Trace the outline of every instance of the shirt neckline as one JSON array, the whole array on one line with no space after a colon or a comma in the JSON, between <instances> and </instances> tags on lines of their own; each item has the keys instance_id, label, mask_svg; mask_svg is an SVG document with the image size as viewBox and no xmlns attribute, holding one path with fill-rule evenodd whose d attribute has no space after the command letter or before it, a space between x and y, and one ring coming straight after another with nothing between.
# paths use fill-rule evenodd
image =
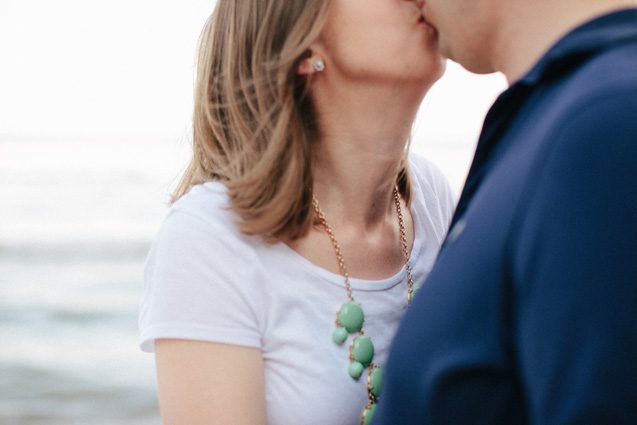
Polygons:
<instances>
[{"instance_id":1,"label":"shirt neckline","mask_svg":"<svg viewBox=\"0 0 637 425\"><path fill-rule=\"evenodd\" d=\"M414 241L410 255L410 264L413 270L419 259L425 237L424 222L421 212L425 210L424 201L424 196L417 177L410 171L412 177L413 195L410 211L412 216L414 231ZM344 279L342 275L330 271L315 264L303 256L283 242L277 242L273 247L308 272L316 276L322 280L330 284L345 288ZM406 282L406 267L404 264L401 269L392 276L382 279L362 279L350 277L349 279L352 290L359 291L380 291L387 290L403 282ZM413 161L409 163L413 167Z\"/></svg>"}]
</instances>

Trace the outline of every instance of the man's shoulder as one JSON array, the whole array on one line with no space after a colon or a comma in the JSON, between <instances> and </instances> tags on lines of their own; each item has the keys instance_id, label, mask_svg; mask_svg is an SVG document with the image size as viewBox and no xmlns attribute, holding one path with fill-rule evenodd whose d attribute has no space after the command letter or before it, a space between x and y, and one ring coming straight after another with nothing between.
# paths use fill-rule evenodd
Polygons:
<instances>
[{"instance_id":1,"label":"man's shoulder","mask_svg":"<svg viewBox=\"0 0 637 425\"><path fill-rule=\"evenodd\" d=\"M561 121L549 140L544 143L534 169L533 186L540 188L539 192L554 192L560 194L556 198L567 204L574 205L583 200L591 201L594 197L592 193L592 187L602 187L607 189L599 191L598 197L607 196L605 190L616 191L618 187L637 187L637 173L634 166L637 156L637 83L621 87L610 85L590 96L586 102L581 102L577 108L571 108Z\"/></svg>"},{"instance_id":2,"label":"man's shoulder","mask_svg":"<svg viewBox=\"0 0 637 425\"><path fill-rule=\"evenodd\" d=\"M637 41L627 42L613 46L593 56L583 63L565 82L562 89L569 92L574 101L572 107L578 109L582 105L612 97L616 102L625 99L620 95L624 92L637 90Z\"/></svg>"},{"instance_id":3,"label":"man's shoulder","mask_svg":"<svg viewBox=\"0 0 637 425\"><path fill-rule=\"evenodd\" d=\"M526 137L523 151L516 151L517 155L508 163L508 171L517 169L524 173L523 182L524 187L521 207L517 209L526 217L532 216L533 207L556 217L555 206L559 204L574 210L582 209L582 204L592 203L602 209L612 210L609 193L614 192L615 207L636 194L637 175L634 164L637 158L637 71L637 44L630 46L635 53L635 57L627 57L625 48L612 49L590 60L574 73L535 109L536 113L530 120L527 116L529 126L545 128L534 137ZM543 204L539 199L551 199ZM528 167L521 167L520 163L527 163ZM625 192L618 191L620 186Z\"/></svg>"},{"instance_id":4,"label":"man's shoulder","mask_svg":"<svg viewBox=\"0 0 637 425\"><path fill-rule=\"evenodd\" d=\"M637 121L637 40L613 46L587 59L571 73L547 85L542 92L541 100L536 104L532 115L539 126L544 126L543 143L537 144L552 150L558 144L572 140L572 144L568 143L562 147L578 151L585 141L607 147L615 140L627 137L634 139L637 135L633 124Z\"/></svg>"},{"instance_id":5,"label":"man's shoulder","mask_svg":"<svg viewBox=\"0 0 637 425\"><path fill-rule=\"evenodd\" d=\"M611 84L598 86L597 90L589 92L581 101L572 103L553 132L551 139L546 141L544 151L546 155L542 161L542 168L550 168L550 164L573 173L577 171L584 174L600 172L598 168L602 163L611 164L624 164L627 159L637 160L637 92L637 78L632 86L627 84L621 85ZM633 164L627 165L626 172L632 174Z\"/></svg>"}]
</instances>

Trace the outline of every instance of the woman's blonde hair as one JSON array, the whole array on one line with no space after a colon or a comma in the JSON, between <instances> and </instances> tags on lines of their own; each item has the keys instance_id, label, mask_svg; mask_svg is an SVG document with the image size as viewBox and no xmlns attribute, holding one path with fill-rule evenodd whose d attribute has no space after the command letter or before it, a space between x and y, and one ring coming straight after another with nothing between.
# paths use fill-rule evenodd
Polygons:
<instances>
[{"instance_id":1,"label":"woman's blonde hair","mask_svg":"<svg viewBox=\"0 0 637 425\"><path fill-rule=\"evenodd\" d=\"M204 28L200 40L194 103L193 134L193 156L172 198L173 203L197 184L217 179L227 186L231 209L239 216L238 226L242 232L271 239L284 237L294 239L304 236L312 225L312 180L311 158L312 144L318 140L318 128L309 92L309 78L297 75L297 66L309 53L309 47L319 36L325 22L330 0L219 0ZM406 163L403 159L397 183L403 196L408 200L410 189Z\"/></svg>"}]
</instances>

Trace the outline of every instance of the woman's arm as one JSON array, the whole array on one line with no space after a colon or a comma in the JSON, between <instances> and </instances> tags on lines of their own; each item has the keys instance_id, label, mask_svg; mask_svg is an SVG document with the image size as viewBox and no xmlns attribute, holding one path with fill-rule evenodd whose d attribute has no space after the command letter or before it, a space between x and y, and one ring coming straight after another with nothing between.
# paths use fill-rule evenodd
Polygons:
<instances>
[{"instance_id":1,"label":"woman's arm","mask_svg":"<svg viewBox=\"0 0 637 425\"><path fill-rule=\"evenodd\" d=\"M266 423L263 362L261 351L257 348L189 340L167 339L158 339L155 345L160 407L164 425L261 425Z\"/></svg>"}]
</instances>

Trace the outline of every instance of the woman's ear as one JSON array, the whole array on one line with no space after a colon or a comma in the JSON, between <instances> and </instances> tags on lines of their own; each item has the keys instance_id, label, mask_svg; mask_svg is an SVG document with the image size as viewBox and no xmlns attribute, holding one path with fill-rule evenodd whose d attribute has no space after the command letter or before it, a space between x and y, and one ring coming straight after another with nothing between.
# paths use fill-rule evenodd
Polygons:
<instances>
[{"instance_id":1,"label":"woman's ear","mask_svg":"<svg viewBox=\"0 0 637 425\"><path fill-rule=\"evenodd\" d=\"M323 59L318 55L308 50L301 61L299 63L297 70L297 75L311 75L317 73L323 72L325 68L325 63Z\"/></svg>"}]
</instances>

